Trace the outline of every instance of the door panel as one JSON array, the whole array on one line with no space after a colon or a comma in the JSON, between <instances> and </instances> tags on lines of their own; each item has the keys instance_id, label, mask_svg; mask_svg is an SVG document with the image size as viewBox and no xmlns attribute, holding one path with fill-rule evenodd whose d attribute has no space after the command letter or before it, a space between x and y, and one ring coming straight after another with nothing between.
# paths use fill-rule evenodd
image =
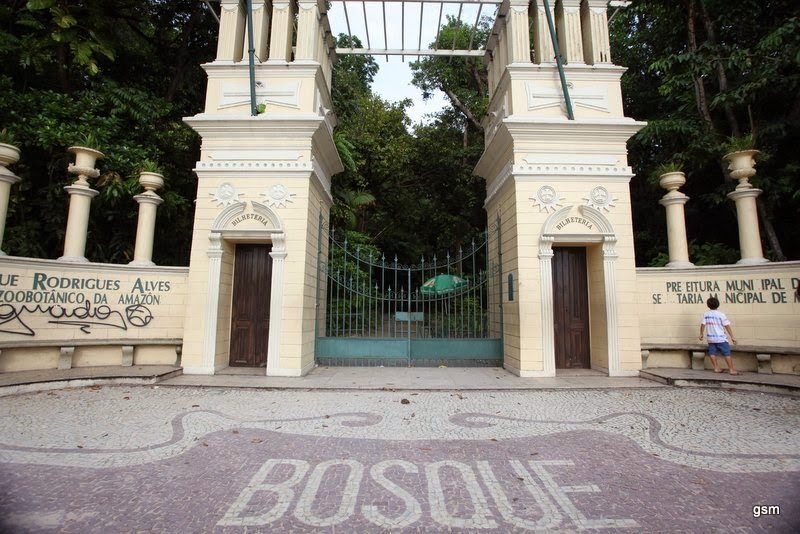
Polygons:
<instances>
[{"instance_id":1,"label":"door panel","mask_svg":"<svg viewBox=\"0 0 800 534\"><path fill-rule=\"evenodd\" d=\"M556 368L566 369L575 368L590 368L590 345L588 291L586 263L586 252L585 248L555 247L553 262L554 322Z\"/></svg>"},{"instance_id":2,"label":"door panel","mask_svg":"<svg viewBox=\"0 0 800 534\"><path fill-rule=\"evenodd\" d=\"M258 367L267 365L267 357L270 309L272 259L270 255L271 245L236 245L233 296L231 322L230 366Z\"/></svg>"}]
</instances>

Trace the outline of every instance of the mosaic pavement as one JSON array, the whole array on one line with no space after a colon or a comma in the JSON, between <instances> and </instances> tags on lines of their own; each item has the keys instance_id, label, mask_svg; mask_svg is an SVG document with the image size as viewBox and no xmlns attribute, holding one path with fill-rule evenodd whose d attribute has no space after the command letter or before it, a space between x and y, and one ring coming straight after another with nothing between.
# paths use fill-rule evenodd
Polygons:
<instances>
[{"instance_id":1,"label":"mosaic pavement","mask_svg":"<svg viewBox=\"0 0 800 534\"><path fill-rule=\"evenodd\" d=\"M800 398L744 392L692 389L651 389L465 392L274 391L152 387L96 387L0 397L0 532L338 532L423 531L570 532L584 530L667 532L796 532L800 527Z\"/></svg>"}]
</instances>

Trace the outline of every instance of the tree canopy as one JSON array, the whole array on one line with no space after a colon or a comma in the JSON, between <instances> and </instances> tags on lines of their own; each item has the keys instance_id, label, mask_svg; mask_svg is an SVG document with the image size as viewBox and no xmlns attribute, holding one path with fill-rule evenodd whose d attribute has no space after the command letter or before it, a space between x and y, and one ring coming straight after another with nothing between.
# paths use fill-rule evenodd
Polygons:
<instances>
[{"instance_id":1,"label":"tree canopy","mask_svg":"<svg viewBox=\"0 0 800 534\"><path fill-rule=\"evenodd\" d=\"M161 265L188 263L196 182L191 170L199 156L199 137L181 121L203 109L206 76L200 66L215 56L217 22L202 0L11 0L0 4L0 127L12 132L24 156L14 171L25 179L13 189L3 247L11 255L53 258L61 255L67 209L67 147L93 136L107 157L98 163L102 174L93 184L101 193L93 202L86 256L93 261L124 262L131 260L136 224L137 169L147 159L163 168L167 183L159 193L166 201L159 209L159 227L170 227L155 241L154 260ZM800 34L800 7L795 0L678 0L638 0L615 16L611 25L613 61L629 68L623 79L626 114L649 124L629 142L629 159L637 174L631 181L637 263L656 266L666 261L665 215L657 200L664 194L652 178L658 165L679 160L687 174L687 220L692 260L697 264L728 263L738 260L735 207L725 194L733 188L720 159L730 138L752 134L760 154L754 185L764 190L759 203L766 254L773 259L800 259L800 234L793 232L800 205ZM359 241L399 255L404 263L466 245L486 228L484 182L471 173L483 150L481 120L487 105L486 70L479 59L430 57L412 63L413 83L427 95L441 89L451 104L423 124L412 124L407 112L410 101L387 102L370 89L379 65L369 56L341 56L334 66L332 95L339 124L333 136L346 170L333 178L332 224L360 233ZM431 47L480 46L490 34L484 21L475 35L460 21L450 18ZM348 37L338 36L339 46L348 46Z\"/></svg>"},{"instance_id":2,"label":"tree canopy","mask_svg":"<svg viewBox=\"0 0 800 534\"><path fill-rule=\"evenodd\" d=\"M98 162L102 177L91 185L101 192L93 201L86 255L92 261L127 262L132 258L136 224L136 205L131 197L140 191L136 171L144 160L156 161L167 178L165 188L158 192L165 202L159 209L159 224L174 229L161 234L155 243L154 260L161 264L187 264L196 184L191 170L199 155L199 137L180 120L202 110L206 77L199 64L213 59L216 48L216 21L202 2L185 0L167 2L123 0L33 0L26 2L17 0L0 4L0 61L4 67L0 79L0 127L10 130L24 156L14 170L23 178L11 200L3 247L11 255L57 258L62 252L68 198L62 188L72 181L67 173L68 146L96 141L106 157Z\"/></svg>"},{"instance_id":3,"label":"tree canopy","mask_svg":"<svg viewBox=\"0 0 800 534\"><path fill-rule=\"evenodd\" d=\"M666 261L666 234L663 211L655 208L658 198L665 192L648 179L660 162L681 161L688 180L682 190L692 198L686 207L690 251L696 264L729 263L738 259L735 205L724 195L733 188L721 159L730 138L752 135L761 154L753 184L765 191L759 199L759 211L766 255L777 260L800 257L800 240L792 225L800 207L800 162L796 149L800 136L800 4L792 0L776 0L728 2L720 0L683 0L679 2L640 0L616 16L611 25L613 60L629 68L623 79L626 114L649 124L629 142L630 162L638 172L632 182L637 260L640 264L661 264Z\"/></svg>"}]
</instances>

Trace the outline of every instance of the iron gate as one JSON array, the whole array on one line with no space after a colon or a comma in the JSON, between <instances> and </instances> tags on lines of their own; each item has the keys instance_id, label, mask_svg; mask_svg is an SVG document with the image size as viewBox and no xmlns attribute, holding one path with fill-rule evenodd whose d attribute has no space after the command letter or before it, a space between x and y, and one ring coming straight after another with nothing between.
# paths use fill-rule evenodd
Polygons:
<instances>
[{"instance_id":1,"label":"iron gate","mask_svg":"<svg viewBox=\"0 0 800 534\"><path fill-rule=\"evenodd\" d=\"M320 223L320 242L327 238L329 244L327 258L318 262L316 361L321 365L448 366L501 366L503 359L499 250L495 262L489 259L488 230L479 243L474 241L466 251L460 250L454 255L447 254L443 260L421 258L419 265L401 265L396 258L389 260L371 245L350 242L346 233L340 236L332 229L329 235ZM431 288L432 280L443 283Z\"/></svg>"}]
</instances>

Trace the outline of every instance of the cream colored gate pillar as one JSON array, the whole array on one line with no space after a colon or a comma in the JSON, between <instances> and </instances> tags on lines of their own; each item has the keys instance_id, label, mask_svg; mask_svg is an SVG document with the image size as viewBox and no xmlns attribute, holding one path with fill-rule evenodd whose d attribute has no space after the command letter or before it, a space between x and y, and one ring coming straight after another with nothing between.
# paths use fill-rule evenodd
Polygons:
<instances>
[{"instance_id":1,"label":"cream colored gate pillar","mask_svg":"<svg viewBox=\"0 0 800 534\"><path fill-rule=\"evenodd\" d=\"M182 361L185 374L213 374L231 362L236 250L241 244L271 246L270 298L258 306L259 319L269 317L268 333L258 330L259 343L268 347L264 372L271 376L301 376L314 367L317 261L325 256L326 239L318 239L320 216L327 220L332 202L331 177L343 169L332 136L335 123L330 95L331 66L334 52L326 17L321 17L319 3L300 1L295 37L295 1L254 2L255 49L259 52L254 65L256 103L265 110L254 117L250 110L250 91L244 2L223 0L225 23L221 25L217 60L203 66L209 76L205 112L185 120L202 138L201 155L195 169L198 184L190 263ZM298 43L293 56L292 42ZM265 27L270 24L269 40Z\"/></svg>"},{"instance_id":2,"label":"cream colored gate pillar","mask_svg":"<svg viewBox=\"0 0 800 534\"><path fill-rule=\"evenodd\" d=\"M474 171L486 179L487 194L485 206L490 221L501 220L499 238L490 242L489 258L499 257L497 246L502 246L502 271L497 278L504 281L500 296L503 319L504 367L523 377L544 377L557 375L554 297L554 248L577 247L585 250L588 293L589 366L613 376L637 375L642 363L637 311L636 277L629 182L634 173L627 163L626 141L645 124L623 116L620 82L624 69L611 64L607 56L608 32L595 26L605 19L605 3L592 2L584 16L579 13L579 2L572 0L559 3L555 10L568 63L564 69L575 117L568 121L564 92L554 58L543 0L534 0L530 5L528 25L521 24L514 10L518 3L502 4L489 42L487 57L490 76L490 100L485 121L485 151ZM528 42L534 46L534 62L520 60L529 57ZM515 281L515 291L507 291L506 280ZM527 28L534 30L529 42Z\"/></svg>"}]
</instances>

